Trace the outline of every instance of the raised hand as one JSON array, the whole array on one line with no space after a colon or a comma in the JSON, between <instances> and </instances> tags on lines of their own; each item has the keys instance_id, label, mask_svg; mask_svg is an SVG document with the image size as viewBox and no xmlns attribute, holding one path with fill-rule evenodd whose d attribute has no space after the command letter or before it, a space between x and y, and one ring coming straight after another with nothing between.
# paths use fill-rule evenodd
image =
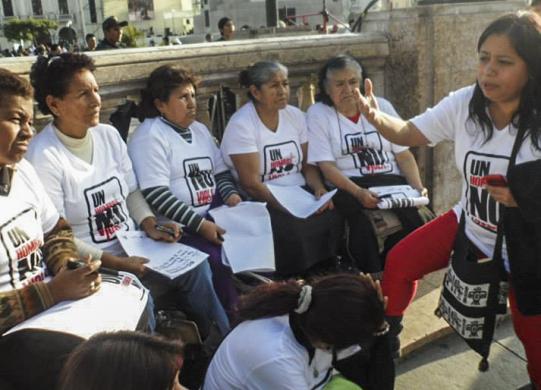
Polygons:
<instances>
[{"instance_id":1,"label":"raised hand","mask_svg":"<svg viewBox=\"0 0 541 390\"><path fill-rule=\"evenodd\" d=\"M370 79L366 78L364 82L365 95L363 96L359 90L355 90L355 99L357 102L358 108L361 113L370 123L374 123L376 119L379 108L376 97L373 92L373 85Z\"/></svg>"}]
</instances>

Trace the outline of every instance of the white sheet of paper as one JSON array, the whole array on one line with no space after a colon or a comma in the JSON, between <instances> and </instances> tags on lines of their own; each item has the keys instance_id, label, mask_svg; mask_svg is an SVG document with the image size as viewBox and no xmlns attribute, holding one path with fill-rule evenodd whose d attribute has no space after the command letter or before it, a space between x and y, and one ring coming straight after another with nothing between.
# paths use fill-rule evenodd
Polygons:
<instances>
[{"instance_id":1,"label":"white sheet of paper","mask_svg":"<svg viewBox=\"0 0 541 390\"><path fill-rule=\"evenodd\" d=\"M270 217L265 203L255 202L242 202L234 207L222 206L209 211L217 224L226 230L223 244L224 263L228 263L234 273L246 271L265 271L270 272L275 270L273 238Z\"/></svg>"},{"instance_id":2,"label":"white sheet of paper","mask_svg":"<svg viewBox=\"0 0 541 390\"><path fill-rule=\"evenodd\" d=\"M126 231L117 233L117 237L125 251L130 256L138 256L147 258L150 262L145 265L153 270L173 279L187 272L200 264L208 258L207 254L189 246L179 243L171 243L156 241L146 236L145 232L137 231Z\"/></svg>"},{"instance_id":3,"label":"white sheet of paper","mask_svg":"<svg viewBox=\"0 0 541 390\"><path fill-rule=\"evenodd\" d=\"M429 204L429 198L425 196L421 196L420 192L408 185L398 185L394 186L390 186L370 187L369 190L377 194L380 199L378 206L379 209L386 209L421 206Z\"/></svg>"},{"instance_id":4,"label":"white sheet of paper","mask_svg":"<svg viewBox=\"0 0 541 390\"><path fill-rule=\"evenodd\" d=\"M270 184L266 184L268 188L279 203L293 215L299 218L307 218L313 214L333 197L337 190L333 190L321 196L319 200L316 199L314 195L305 190L299 186L279 186Z\"/></svg>"},{"instance_id":5,"label":"white sheet of paper","mask_svg":"<svg viewBox=\"0 0 541 390\"><path fill-rule=\"evenodd\" d=\"M118 276L102 275L102 283L99 291L88 297L74 301L64 301L10 329L5 335L22 329L33 328L51 330L73 334L84 338L88 338L101 331L135 330L148 301L148 291L134 275L120 271Z\"/></svg>"}]
</instances>

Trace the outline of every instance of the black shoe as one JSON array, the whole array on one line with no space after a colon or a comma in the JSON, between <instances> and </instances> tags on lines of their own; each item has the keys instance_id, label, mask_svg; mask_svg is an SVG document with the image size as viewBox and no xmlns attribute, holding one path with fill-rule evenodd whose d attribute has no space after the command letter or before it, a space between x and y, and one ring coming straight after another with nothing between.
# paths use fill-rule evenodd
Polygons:
<instances>
[{"instance_id":1,"label":"black shoe","mask_svg":"<svg viewBox=\"0 0 541 390\"><path fill-rule=\"evenodd\" d=\"M400 342L399 335L403 328L402 322L403 316L387 316L386 320L389 325L389 333L388 331L389 338L389 342L390 352L393 359L398 359L400 356Z\"/></svg>"}]
</instances>

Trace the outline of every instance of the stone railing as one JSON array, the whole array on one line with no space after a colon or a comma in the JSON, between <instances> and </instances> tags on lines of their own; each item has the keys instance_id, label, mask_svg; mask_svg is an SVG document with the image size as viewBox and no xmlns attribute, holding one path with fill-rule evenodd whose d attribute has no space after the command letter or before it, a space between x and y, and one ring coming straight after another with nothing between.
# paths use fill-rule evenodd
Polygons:
<instances>
[{"instance_id":1,"label":"stone railing","mask_svg":"<svg viewBox=\"0 0 541 390\"><path fill-rule=\"evenodd\" d=\"M386 97L395 105L399 113L408 118L435 104L449 92L475 81L476 57L476 42L480 33L488 23L503 13L516 10L525 6L527 0L508 0L457 4L437 5L370 13L364 23L363 34L317 35L264 38L260 39L196 44L179 46L120 50L92 53L97 65L97 76L103 100L102 120L106 122L113 109L127 99L138 101L140 90L150 72L159 65L170 64L191 68L204 79L198 91L198 119L209 124L208 102L210 97L223 87L227 87L235 94L238 105L245 99L245 93L238 88L237 77L239 71L258 60L269 59L278 60L288 67L291 86L291 103L306 108L310 101L310 84L314 84L317 71L325 60L339 53L347 53L361 60L368 74L374 81L376 93ZM431 190L434 210L441 212L457 202L461 186L458 173L454 167L453 144L445 143L433 149L421 148L415 151L425 185ZM0 66L27 76L34 58L0 58Z\"/></svg>"},{"instance_id":2,"label":"stone railing","mask_svg":"<svg viewBox=\"0 0 541 390\"><path fill-rule=\"evenodd\" d=\"M245 100L245 93L239 89L237 79L239 71L258 60L271 59L279 61L288 67L291 90L291 103L306 107L310 97L301 90L309 90L305 85L313 84L318 70L324 61L339 53L347 53L361 60L379 88L384 88L384 66L389 52L387 39L383 33L376 33L341 35L313 35L211 43L139 49L125 49L91 53L97 65L96 75L100 88L102 99L102 120L107 121L110 114L118 105L127 99L138 101L140 91L151 71L161 65L170 64L191 69L201 76L203 80L197 93L198 105L198 119L205 123L209 124L208 102L210 97L222 87L228 87L236 96L239 103ZM34 58L9 58L0 61L0 66L7 68L20 74L27 75Z\"/></svg>"}]
</instances>

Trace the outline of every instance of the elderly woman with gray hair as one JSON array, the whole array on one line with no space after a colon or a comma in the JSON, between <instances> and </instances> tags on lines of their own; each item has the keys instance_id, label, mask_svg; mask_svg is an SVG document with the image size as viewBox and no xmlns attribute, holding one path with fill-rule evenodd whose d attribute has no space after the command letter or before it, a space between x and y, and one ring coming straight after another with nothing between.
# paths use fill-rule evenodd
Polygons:
<instances>
[{"instance_id":1,"label":"elderly woman with gray hair","mask_svg":"<svg viewBox=\"0 0 541 390\"><path fill-rule=\"evenodd\" d=\"M356 90L360 90L363 79L363 68L354 58L344 55L339 55L327 61L319 73L317 103L310 107L307 113L309 148L308 162L319 166L327 182L339 190L334 199L337 209L347 220L349 228L348 250L355 264L361 271L373 273L382 271L386 253L397 242L423 223L416 208L393 209L402 224L402 229L386 238L383 251L380 255L378 242L375 232L363 209L376 209L379 200L376 194L368 190L369 187L391 185L408 184L425 194L426 190L421 181L417 164L412 154L407 148L393 144L385 139L362 117L354 96ZM394 108L387 100L378 97L379 107L391 116L399 117Z\"/></svg>"},{"instance_id":2,"label":"elderly woman with gray hair","mask_svg":"<svg viewBox=\"0 0 541 390\"><path fill-rule=\"evenodd\" d=\"M241 72L239 76L240 84L247 89L250 101L238 110L231 118L226 128L221 147L225 163L229 166L248 198L260 201L267 202L273 230L277 273L283 275L302 275L315 265L336 256L338 243L342 230L342 220L334 210L332 202L328 202L315 214L306 219L295 218L272 195L266 184L285 186L305 186L318 197L327 192L317 167L306 163L307 149L307 130L304 113L288 104L289 92L288 69L278 62L264 61L257 63Z\"/></svg>"}]
</instances>

